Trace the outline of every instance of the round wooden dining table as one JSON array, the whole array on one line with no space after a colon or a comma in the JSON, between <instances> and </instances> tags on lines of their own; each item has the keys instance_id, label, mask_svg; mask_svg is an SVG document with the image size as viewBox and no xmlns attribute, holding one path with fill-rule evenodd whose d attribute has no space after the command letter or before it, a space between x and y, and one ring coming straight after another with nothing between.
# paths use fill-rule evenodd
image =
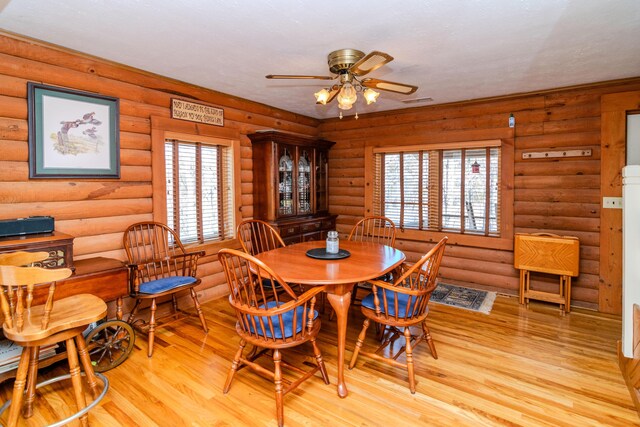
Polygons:
<instances>
[{"instance_id":1,"label":"round wooden dining table","mask_svg":"<svg viewBox=\"0 0 640 427\"><path fill-rule=\"evenodd\" d=\"M261 253L255 256L265 263L286 282L311 286L324 286L328 300L336 314L338 338L337 346L338 366L338 395L343 398L347 396L348 392L344 378L344 362L348 311L351 300L351 291L356 283L373 279L393 270L405 261L405 256L402 252L394 248L376 243L347 241L340 241L340 249L344 249L350 252L350 257L334 260L315 259L306 255L308 250L325 246L325 241L310 241L296 244Z\"/></svg>"}]
</instances>

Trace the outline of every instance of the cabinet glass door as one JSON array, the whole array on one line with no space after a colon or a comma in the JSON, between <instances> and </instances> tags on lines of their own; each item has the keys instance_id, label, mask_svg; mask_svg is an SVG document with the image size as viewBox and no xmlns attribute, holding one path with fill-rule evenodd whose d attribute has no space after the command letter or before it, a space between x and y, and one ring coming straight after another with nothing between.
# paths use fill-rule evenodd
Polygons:
<instances>
[{"instance_id":1,"label":"cabinet glass door","mask_svg":"<svg viewBox=\"0 0 640 427\"><path fill-rule=\"evenodd\" d=\"M328 160L326 151L318 150L316 153L316 174L315 178L316 194L316 211L319 212L328 210Z\"/></svg>"},{"instance_id":2,"label":"cabinet glass door","mask_svg":"<svg viewBox=\"0 0 640 427\"><path fill-rule=\"evenodd\" d=\"M278 176L279 178L278 189L279 209L278 207L279 216L290 215L294 214L293 195L293 167L294 163L292 153L289 147L283 147L279 154L280 154L278 165Z\"/></svg>"},{"instance_id":3,"label":"cabinet glass door","mask_svg":"<svg viewBox=\"0 0 640 427\"><path fill-rule=\"evenodd\" d=\"M298 204L298 214L308 214L312 213L311 198L311 157L309 154L309 150L302 149L298 161L298 166L297 171L298 175L297 180Z\"/></svg>"}]
</instances>

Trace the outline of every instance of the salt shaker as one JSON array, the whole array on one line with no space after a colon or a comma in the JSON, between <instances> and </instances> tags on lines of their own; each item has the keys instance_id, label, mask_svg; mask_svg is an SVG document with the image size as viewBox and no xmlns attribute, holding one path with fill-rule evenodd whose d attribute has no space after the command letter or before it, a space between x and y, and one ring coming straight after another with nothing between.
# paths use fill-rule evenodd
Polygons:
<instances>
[{"instance_id":1,"label":"salt shaker","mask_svg":"<svg viewBox=\"0 0 640 427\"><path fill-rule=\"evenodd\" d=\"M327 235L326 244L326 253L329 254L338 254L339 250L339 243L338 232L336 231L329 231Z\"/></svg>"}]
</instances>

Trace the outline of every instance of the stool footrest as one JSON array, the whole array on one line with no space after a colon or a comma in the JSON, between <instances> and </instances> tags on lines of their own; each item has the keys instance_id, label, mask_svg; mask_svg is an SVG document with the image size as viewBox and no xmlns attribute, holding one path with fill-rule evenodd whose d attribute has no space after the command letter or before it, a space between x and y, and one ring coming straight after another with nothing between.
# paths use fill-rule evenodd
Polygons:
<instances>
[{"instance_id":1,"label":"stool footrest","mask_svg":"<svg viewBox=\"0 0 640 427\"><path fill-rule=\"evenodd\" d=\"M89 404L84 408L83 408L72 415L64 419L51 424L47 427L60 427L67 424L71 421L79 418L97 405L104 397L109 387L109 381L102 373L95 372L96 377L102 381L103 385L101 393ZM55 377L37 384L36 389L46 386L53 383L69 379L72 378L70 374ZM12 400L10 399L4 403L0 409L0 417L6 409L10 407ZM86 376L83 372L81 375Z\"/></svg>"}]
</instances>

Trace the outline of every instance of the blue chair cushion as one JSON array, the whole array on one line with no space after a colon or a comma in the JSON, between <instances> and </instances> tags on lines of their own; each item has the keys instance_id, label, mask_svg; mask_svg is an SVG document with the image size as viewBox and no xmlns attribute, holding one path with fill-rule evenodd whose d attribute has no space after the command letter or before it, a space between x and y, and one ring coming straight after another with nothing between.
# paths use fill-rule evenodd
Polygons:
<instances>
[{"instance_id":1,"label":"blue chair cushion","mask_svg":"<svg viewBox=\"0 0 640 427\"><path fill-rule=\"evenodd\" d=\"M397 296L398 304L398 317L402 318L411 316L414 305L416 301L415 297L411 299L411 306L409 311L407 314L407 306L410 295L401 293L397 293L387 289L377 288L377 291L380 302L380 309L383 314L385 311L383 296L383 290L386 294L389 313L386 313L391 316L396 316L395 309L395 301ZM373 292L363 298L361 305L364 307L375 311L374 296ZM425 310L428 311L428 306Z\"/></svg>"},{"instance_id":2,"label":"blue chair cushion","mask_svg":"<svg viewBox=\"0 0 640 427\"><path fill-rule=\"evenodd\" d=\"M167 291L186 285L195 283L197 280L196 278L189 276L173 276L141 283L139 287L139 293L152 294L161 293Z\"/></svg>"},{"instance_id":3,"label":"blue chair cushion","mask_svg":"<svg viewBox=\"0 0 640 427\"><path fill-rule=\"evenodd\" d=\"M282 330L278 315L268 316L252 316L246 315L249 322L249 328L251 333L256 333L250 317L253 317L257 330L257 334L269 338L274 338L269 327L269 317L272 320L275 339L291 338L294 334L293 327L294 315L296 319L296 334L302 331L304 324L307 320L303 318L304 306L299 306L294 309L281 314L284 326L284 335ZM271 301L266 304L267 309L275 308L277 305L277 301ZM318 312L314 310L314 321L318 316ZM264 304L258 308L265 308ZM263 330L262 324L263 324L266 331ZM261 319L263 323L260 323Z\"/></svg>"}]
</instances>

